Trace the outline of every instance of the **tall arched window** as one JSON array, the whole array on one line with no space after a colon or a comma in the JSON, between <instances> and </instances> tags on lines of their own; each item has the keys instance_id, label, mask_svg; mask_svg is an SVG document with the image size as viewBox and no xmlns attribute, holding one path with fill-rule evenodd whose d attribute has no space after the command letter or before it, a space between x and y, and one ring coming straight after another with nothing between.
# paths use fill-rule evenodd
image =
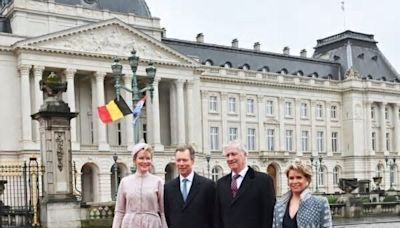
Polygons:
<instances>
[{"instance_id":1,"label":"tall arched window","mask_svg":"<svg viewBox=\"0 0 400 228\"><path fill-rule=\"evenodd\" d=\"M339 166L335 166L333 170L333 183L334 185L338 185L339 184L339 180L341 177L341 168Z\"/></svg>"},{"instance_id":2,"label":"tall arched window","mask_svg":"<svg viewBox=\"0 0 400 228\"><path fill-rule=\"evenodd\" d=\"M216 166L212 168L212 180L215 182L220 178L223 176L223 171L221 167L220 166Z\"/></svg>"}]
</instances>

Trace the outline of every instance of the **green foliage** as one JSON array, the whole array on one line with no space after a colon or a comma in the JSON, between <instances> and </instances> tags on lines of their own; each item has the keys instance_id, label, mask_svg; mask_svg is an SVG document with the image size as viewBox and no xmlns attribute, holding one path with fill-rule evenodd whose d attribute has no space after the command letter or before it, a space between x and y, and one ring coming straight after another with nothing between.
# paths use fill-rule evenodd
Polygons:
<instances>
[{"instance_id":1,"label":"green foliage","mask_svg":"<svg viewBox=\"0 0 400 228\"><path fill-rule=\"evenodd\" d=\"M384 202L397 202L397 196L391 195L387 196L386 196L383 201Z\"/></svg>"},{"instance_id":2,"label":"green foliage","mask_svg":"<svg viewBox=\"0 0 400 228\"><path fill-rule=\"evenodd\" d=\"M333 204L337 203L337 197L332 195L328 195L330 196L327 196L327 199L329 204Z\"/></svg>"}]
</instances>

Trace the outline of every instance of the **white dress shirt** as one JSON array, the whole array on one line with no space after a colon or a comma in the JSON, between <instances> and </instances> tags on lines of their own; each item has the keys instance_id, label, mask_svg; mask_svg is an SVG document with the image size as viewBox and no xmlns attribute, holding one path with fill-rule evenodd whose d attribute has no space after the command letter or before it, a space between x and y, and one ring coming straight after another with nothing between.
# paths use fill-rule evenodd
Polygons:
<instances>
[{"instance_id":1,"label":"white dress shirt","mask_svg":"<svg viewBox=\"0 0 400 228\"><path fill-rule=\"evenodd\" d=\"M239 189L242 182L248 170L248 166L246 165L244 169L242 169L239 173L238 172L239 176L236 180L237 184L237 189ZM231 174L232 176L232 180L236 174L237 173L232 172Z\"/></svg>"},{"instance_id":2,"label":"white dress shirt","mask_svg":"<svg viewBox=\"0 0 400 228\"><path fill-rule=\"evenodd\" d=\"M187 177L182 177L184 176L180 175L180 189L182 193L183 189L183 179L187 179L188 180L186 184L187 190L188 195L189 195L190 189L193 182L194 174L193 170Z\"/></svg>"}]
</instances>

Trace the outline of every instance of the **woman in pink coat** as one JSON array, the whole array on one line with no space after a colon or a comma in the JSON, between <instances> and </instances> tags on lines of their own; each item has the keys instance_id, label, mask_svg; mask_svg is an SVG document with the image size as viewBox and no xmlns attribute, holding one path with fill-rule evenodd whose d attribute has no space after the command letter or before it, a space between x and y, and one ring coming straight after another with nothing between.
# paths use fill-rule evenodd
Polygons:
<instances>
[{"instance_id":1,"label":"woman in pink coat","mask_svg":"<svg viewBox=\"0 0 400 228\"><path fill-rule=\"evenodd\" d=\"M165 217L164 215L163 190L164 183L162 179L150 173L153 152L151 146L144 143L140 143L134 146L132 153L133 161L137 168L136 174L131 175L123 178L120 183L117 198L115 209L115 214L112 228L167 228Z\"/></svg>"}]
</instances>

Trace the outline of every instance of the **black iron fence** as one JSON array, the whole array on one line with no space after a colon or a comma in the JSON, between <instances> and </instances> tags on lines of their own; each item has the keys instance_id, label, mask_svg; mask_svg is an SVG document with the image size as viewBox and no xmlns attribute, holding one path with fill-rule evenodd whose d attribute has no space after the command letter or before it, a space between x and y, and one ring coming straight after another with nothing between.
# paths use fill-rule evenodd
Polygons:
<instances>
[{"instance_id":1,"label":"black iron fence","mask_svg":"<svg viewBox=\"0 0 400 228\"><path fill-rule=\"evenodd\" d=\"M4 189L3 194L0 194L0 228L25 227L34 227L40 225L40 216L39 214L40 208L41 184L44 168L38 164L37 158L30 158L29 162L25 162L21 165L0 164L0 180L4 185Z\"/></svg>"}]
</instances>

